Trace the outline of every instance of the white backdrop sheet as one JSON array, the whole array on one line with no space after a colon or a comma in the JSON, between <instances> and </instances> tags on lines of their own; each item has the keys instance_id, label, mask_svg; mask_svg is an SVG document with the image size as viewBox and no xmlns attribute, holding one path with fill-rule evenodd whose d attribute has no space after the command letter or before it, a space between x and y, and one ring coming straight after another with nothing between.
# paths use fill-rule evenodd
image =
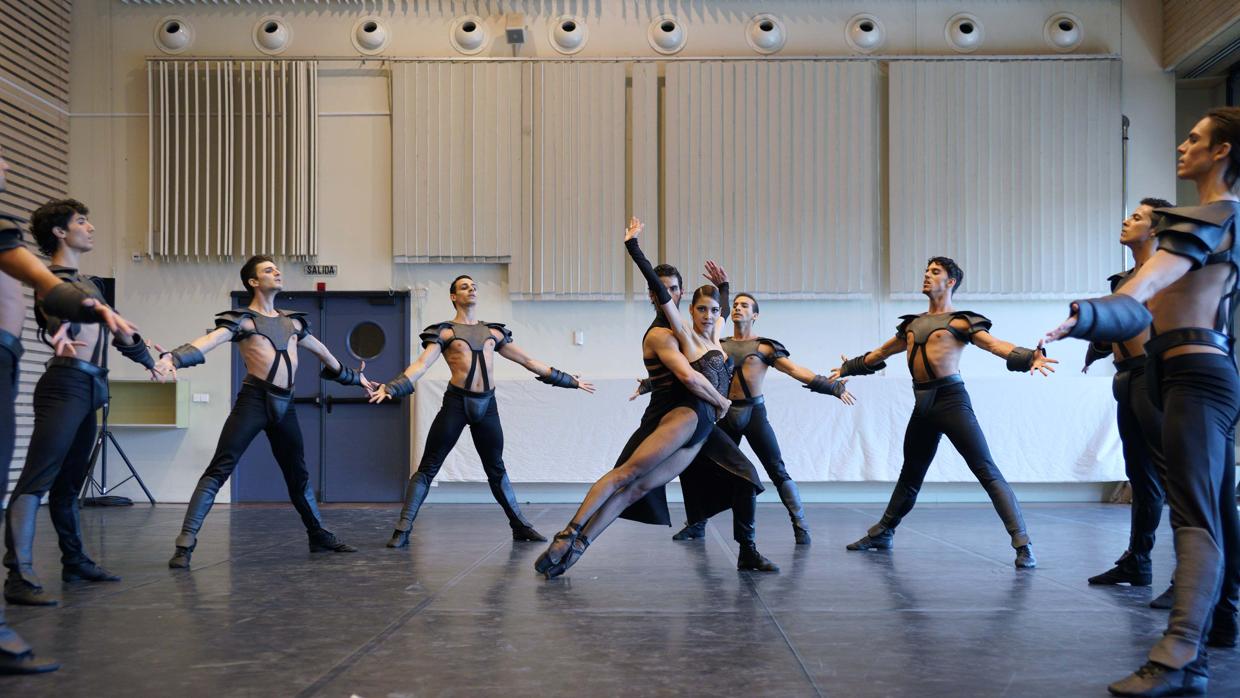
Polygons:
<instances>
[{"instance_id":1,"label":"white backdrop sheet","mask_svg":"<svg viewBox=\"0 0 1240 698\"><path fill-rule=\"evenodd\" d=\"M996 463L1009 481L1035 483L1116 481L1125 479L1109 377L1012 376L965 378L972 402ZM859 402L851 408L829 396L813 394L794 381L772 374L766 385L767 408L789 473L797 481L896 481L901 467L903 434L912 408L912 392L908 378L871 377L851 379L849 386ZM625 442L637 426L648 398L628 401L636 381L619 379L596 381L597 394L549 387L534 380L500 380L497 384L498 407L505 434L505 463L513 482L591 483L612 466ZM415 398L414 468L420 460L428 429L441 403L447 381L419 381ZM441 469L439 481L485 482L484 473L467 429ZM930 482L967 482L975 479L945 437L926 479ZM743 449L758 464L747 445Z\"/></svg>"}]
</instances>

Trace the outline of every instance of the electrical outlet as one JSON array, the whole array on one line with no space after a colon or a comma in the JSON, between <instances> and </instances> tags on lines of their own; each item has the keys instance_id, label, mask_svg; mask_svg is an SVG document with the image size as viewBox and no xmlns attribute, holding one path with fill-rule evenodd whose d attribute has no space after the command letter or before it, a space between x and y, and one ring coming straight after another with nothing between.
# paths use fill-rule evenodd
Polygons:
<instances>
[{"instance_id":1,"label":"electrical outlet","mask_svg":"<svg viewBox=\"0 0 1240 698\"><path fill-rule=\"evenodd\" d=\"M192 393L192 402L197 403L210 403L210 393Z\"/></svg>"},{"instance_id":2,"label":"electrical outlet","mask_svg":"<svg viewBox=\"0 0 1240 698\"><path fill-rule=\"evenodd\" d=\"M585 341L585 335L583 330L575 330L573 336L573 341L574 345L580 346L584 345Z\"/></svg>"}]
</instances>

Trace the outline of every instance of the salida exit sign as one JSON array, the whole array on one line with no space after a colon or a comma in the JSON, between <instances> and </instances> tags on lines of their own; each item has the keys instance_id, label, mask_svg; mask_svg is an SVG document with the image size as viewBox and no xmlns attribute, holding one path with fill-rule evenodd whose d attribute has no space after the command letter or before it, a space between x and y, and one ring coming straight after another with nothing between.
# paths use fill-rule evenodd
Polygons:
<instances>
[{"instance_id":1,"label":"salida exit sign","mask_svg":"<svg viewBox=\"0 0 1240 698\"><path fill-rule=\"evenodd\" d=\"M316 264L312 265L309 264L304 267L305 274L309 276L337 276L337 265Z\"/></svg>"}]
</instances>

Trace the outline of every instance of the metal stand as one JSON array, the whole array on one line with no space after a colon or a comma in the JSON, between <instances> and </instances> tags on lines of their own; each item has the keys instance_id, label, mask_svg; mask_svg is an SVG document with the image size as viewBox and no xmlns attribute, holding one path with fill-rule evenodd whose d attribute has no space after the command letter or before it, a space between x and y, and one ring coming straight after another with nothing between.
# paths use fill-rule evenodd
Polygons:
<instances>
[{"instance_id":1,"label":"metal stand","mask_svg":"<svg viewBox=\"0 0 1240 698\"><path fill-rule=\"evenodd\" d=\"M87 506L130 506L133 502L129 498L108 494L108 492L134 479L141 488L152 505L156 504L156 501L127 456L115 436L108 428L110 401L104 404L100 431L91 454L87 480L82 493L82 505ZM111 487L107 487L107 445L108 441L115 448L131 474ZM100 477L97 482L93 476L97 462L100 466ZM86 496L93 490L97 496Z\"/></svg>"}]
</instances>

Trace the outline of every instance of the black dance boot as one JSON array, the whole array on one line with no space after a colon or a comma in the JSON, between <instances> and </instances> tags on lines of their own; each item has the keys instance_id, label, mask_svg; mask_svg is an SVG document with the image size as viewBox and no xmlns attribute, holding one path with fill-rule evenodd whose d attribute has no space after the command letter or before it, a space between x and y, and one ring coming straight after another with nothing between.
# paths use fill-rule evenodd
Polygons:
<instances>
[{"instance_id":1,"label":"black dance boot","mask_svg":"<svg viewBox=\"0 0 1240 698\"><path fill-rule=\"evenodd\" d=\"M433 477L418 470L411 476L407 484L404 496L404 503L392 536L385 546L389 548L403 548L408 546L411 528L421 506L429 494L429 488Z\"/></svg>"},{"instance_id":2,"label":"black dance boot","mask_svg":"<svg viewBox=\"0 0 1240 698\"><path fill-rule=\"evenodd\" d=\"M30 645L14 630L5 623L3 604L0 604L0 675L14 675L44 673L57 670L60 664L50 659L36 657Z\"/></svg>"},{"instance_id":3,"label":"black dance boot","mask_svg":"<svg viewBox=\"0 0 1240 698\"><path fill-rule=\"evenodd\" d=\"M323 552L331 552L346 553L357 552L356 548L341 541L331 532L322 528L308 532L309 544L309 551L312 553Z\"/></svg>"},{"instance_id":4,"label":"black dance boot","mask_svg":"<svg viewBox=\"0 0 1240 698\"><path fill-rule=\"evenodd\" d=\"M178 569L186 569L190 568L192 553L196 545L185 546L177 545L173 556L169 559L168 564L169 568Z\"/></svg>"},{"instance_id":5,"label":"black dance boot","mask_svg":"<svg viewBox=\"0 0 1240 698\"><path fill-rule=\"evenodd\" d=\"M1132 586L1149 586L1152 582L1152 566L1150 558L1146 555L1135 554L1127 550L1115 563L1115 567L1101 574L1088 578L1089 585L1114 585L1126 583Z\"/></svg>"},{"instance_id":6,"label":"black dance boot","mask_svg":"<svg viewBox=\"0 0 1240 698\"><path fill-rule=\"evenodd\" d=\"M54 606L59 602L45 593L40 581L33 568L33 545L39 505L39 496L24 494L11 500L7 513L8 528L6 535L9 548L5 556L5 564L9 567L8 577L4 586L4 597L10 603L18 605L43 606Z\"/></svg>"},{"instance_id":7,"label":"black dance boot","mask_svg":"<svg viewBox=\"0 0 1240 698\"><path fill-rule=\"evenodd\" d=\"M1182 527L1174 531L1176 558L1174 603L1171 610L1167 630L1149 652L1149 660L1171 668L1184 667L1196 660L1204 647L1204 630L1211 619L1223 575L1223 553L1207 530L1194 527Z\"/></svg>"},{"instance_id":8,"label":"black dance boot","mask_svg":"<svg viewBox=\"0 0 1240 698\"><path fill-rule=\"evenodd\" d=\"M737 564L737 569L744 571L773 572L779 572L780 568L774 563L760 554L755 545L751 542L741 543Z\"/></svg>"},{"instance_id":9,"label":"black dance boot","mask_svg":"<svg viewBox=\"0 0 1240 698\"><path fill-rule=\"evenodd\" d=\"M122 579L108 571L89 559L85 559L79 562L63 565L61 577L63 582L118 582Z\"/></svg>"},{"instance_id":10,"label":"black dance boot","mask_svg":"<svg viewBox=\"0 0 1240 698\"><path fill-rule=\"evenodd\" d=\"M875 526L870 529L865 536L855 542L846 545L846 549L852 551L883 550L887 550L892 549L895 530L879 526Z\"/></svg>"},{"instance_id":11,"label":"black dance boot","mask_svg":"<svg viewBox=\"0 0 1240 698\"><path fill-rule=\"evenodd\" d=\"M1224 648L1233 648L1237 646L1237 637L1238 633L1236 612L1216 606L1213 615L1211 629L1207 636L1206 644L1211 647Z\"/></svg>"},{"instance_id":12,"label":"black dance boot","mask_svg":"<svg viewBox=\"0 0 1240 698\"><path fill-rule=\"evenodd\" d=\"M804 510L799 495L799 491L795 482L791 480L786 480L778 486L778 492L782 502L788 511L792 525L796 544L801 545L809 544L813 541L804 518Z\"/></svg>"},{"instance_id":13,"label":"black dance boot","mask_svg":"<svg viewBox=\"0 0 1240 698\"><path fill-rule=\"evenodd\" d=\"M545 574L547 579L555 578L562 575L579 560L589 546L591 542L589 538L583 534L578 533L571 543L567 551L560 560L560 561L547 570Z\"/></svg>"},{"instance_id":14,"label":"black dance boot","mask_svg":"<svg viewBox=\"0 0 1240 698\"><path fill-rule=\"evenodd\" d=\"M546 537L541 534L528 524L524 524L512 528L512 537L514 541L521 542L547 542Z\"/></svg>"},{"instance_id":15,"label":"black dance boot","mask_svg":"<svg viewBox=\"0 0 1240 698\"><path fill-rule=\"evenodd\" d=\"M404 530L396 529L387 543L385 547L392 548L404 548L409 545L410 537L410 530Z\"/></svg>"},{"instance_id":16,"label":"black dance boot","mask_svg":"<svg viewBox=\"0 0 1240 698\"><path fill-rule=\"evenodd\" d=\"M676 541L680 541L704 539L705 533L706 521L700 521L695 523L686 522L685 526L678 532L672 536L672 540Z\"/></svg>"},{"instance_id":17,"label":"black dance boot","mask_svg":"<svg viewBox=\"0 0 1240 698\"><path fill-rule=\"evenodd\" d=\"M579 536L582 529L581 525L570 522L566 528L555 534L547 550L542 553L533 564L537 573L546 574L566 556L571 548L573 541Z\"/></svg>"},{"instance_id":18,"label":"black dance boot","mask_svg":"<svg viewBox=\"0 0 1240 698\"><path fill-rule=\"evenodd\" d=\"M1036 567L1037 562L1030 544L1017 547L1014 563L1015 567L1021 569L1031 569Z\"/></svg>"},{"instance_id":19,"label":"black dance boot","mask_svg":"<svg viewBox=\"0 0 1240 698\"><path fill-rule=\"evenodd\" d=\"M1164 592L1150 601L1148 607L1161 610L1168 610L1172 607L1174 598L1174 583L1172 583Z\"/></svg>"}]
</instances>

